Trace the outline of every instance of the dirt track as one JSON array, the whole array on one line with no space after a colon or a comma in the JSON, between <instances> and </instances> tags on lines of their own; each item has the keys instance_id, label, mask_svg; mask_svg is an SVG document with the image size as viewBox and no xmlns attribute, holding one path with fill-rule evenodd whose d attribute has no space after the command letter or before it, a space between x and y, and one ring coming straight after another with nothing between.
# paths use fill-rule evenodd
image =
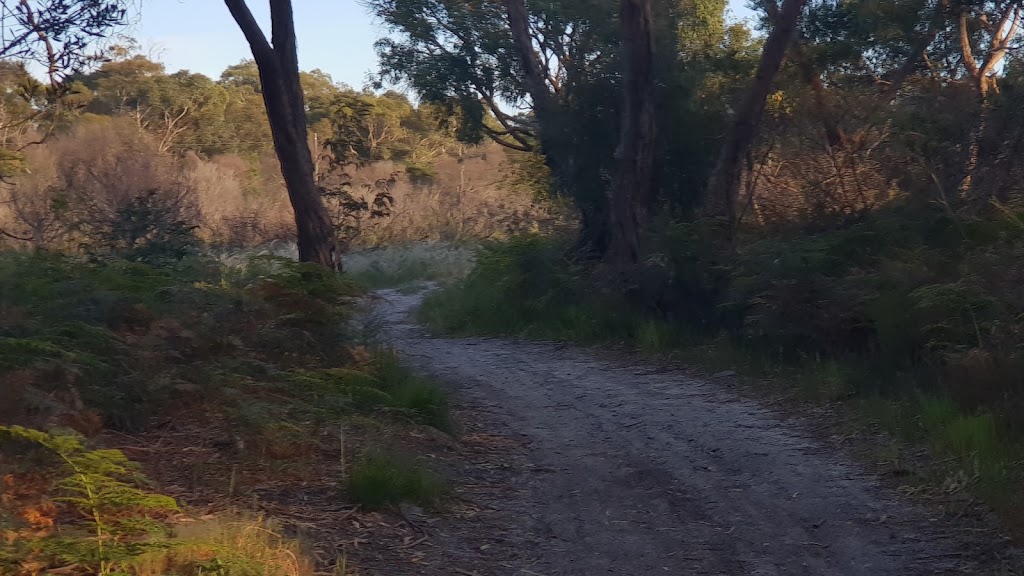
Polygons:
<instances>
[{"instance_id":1,"label":"dirt track","mask_svg":"<svg viewBox=\"0 0 1024 576\"><path fill-rule=\"evenodd\" d=\"M380 310L398 349L416 366L449 384L458 403L487 416L496 433L523 438L527 447L519 460L509 454L514 486L498 501L485 531L498 529L491 561L483 552L457 572L466 574L587 575L715 574L732 575L881 575L992 573L975 565L960 536L947 524L882 488L877 479L753 401L741 399L715 382L599 358L594 352L548 343L527 343L496 339L434 339L407 319L420 297L384 290ZM437 544L458 546L451 534ZM471 546L478 552L481 533Z\"/></svg>"}]
</instances>

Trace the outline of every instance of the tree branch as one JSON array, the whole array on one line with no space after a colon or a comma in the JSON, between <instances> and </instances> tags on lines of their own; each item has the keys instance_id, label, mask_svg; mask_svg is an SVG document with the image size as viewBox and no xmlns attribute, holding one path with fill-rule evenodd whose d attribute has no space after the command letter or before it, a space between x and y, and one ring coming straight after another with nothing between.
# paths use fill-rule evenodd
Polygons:
<instances>
[{"instance_id":1,"label":"tree branch","mask_svg":"<svg viewBox=\"0 0 1024 576\"><path fill-rule=\"evenodd\" d=\"M233 18L243 33L252 50L254 57L258 63L272 59L276 61L273 48L268 41L265 35L244 0L225 0L226 5Z\"/></svg>"}]
</instances>

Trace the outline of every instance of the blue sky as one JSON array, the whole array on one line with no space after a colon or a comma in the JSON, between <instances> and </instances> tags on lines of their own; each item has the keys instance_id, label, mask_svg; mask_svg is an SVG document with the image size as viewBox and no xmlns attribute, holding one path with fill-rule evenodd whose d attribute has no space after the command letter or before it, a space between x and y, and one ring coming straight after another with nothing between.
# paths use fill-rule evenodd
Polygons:
<instances>
[{"instance_id":1,"label":"blue sky","mask_svg":"<svg viewBox=\"0 0 1024 576\"><path fill-rule=\"evenodd\" d=\"M221 0L143 0L138 21L127 33L140 42L144 50L167 65L168 70L186 69L216 78L225 67L251 57L248 45ZM377 67L373 43L382 33L357 0L294 0L294 6L301 64L303 69L319 68L331 74L334 79L359 88L366 83L368 73ZM257 18L269 28L267 0L249 0L250 7Z\"/></svg>"},{"instance_id":2,"label":"blue sky","mask_svg":"<svg viewBox=\"0 0 1024 576\"><path fill-rule=\"evenodd\" d=\"M225 67L251 57L248 46L221 0L143 0L138 22L127 32L141 43L145 51L166 64L169 71L186 69L216 78ZM336 80L360 89L366 84L368 76L378 66L372 44L383 32L358 0L294 0L294 6L301 68L308 70L319 68L330 74ZM267 22L267 0L249 0L250 7L261 22ZM730 0L732 15L742 17L750 13L743 6L745 0Z\"/></svg>"}]
</instances>

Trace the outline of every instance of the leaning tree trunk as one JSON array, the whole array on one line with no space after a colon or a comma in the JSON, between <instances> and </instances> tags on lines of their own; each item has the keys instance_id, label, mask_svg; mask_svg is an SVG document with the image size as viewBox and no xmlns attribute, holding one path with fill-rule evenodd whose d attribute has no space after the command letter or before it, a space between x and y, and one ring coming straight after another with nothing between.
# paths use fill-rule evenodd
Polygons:
<instances>
[{"instance_id":1,"label":"leaning tree trunk","mask_svg":"<svg viewBox=\"0 0 1024 576\"><path fill-rule=\"evenodd\" d=\"M638 264L641 254L641 244L652 182L654 147L656 124L654 105L655 84L653 62L652 14L650 0L622 0L620 7L620 23L623 35L623 97L620 141L616 151L617 169L613 186L609 193L609 220L611 233L609 259L619 272L627 272Z\"/></svg>"},{"instance_id":2,"label":"leaning tree trunk","mask_svg":"<svg viewBox=\"0 0 1024 576\"><path fill-rule=\"evenodd\" d=\"M731 235L736 225L736 205L743 159L753 144L764 112L771 87L784 59L789 45L794 37L798 21L806 0L785 0L773 21L774 25L765 43L761 59L752 85L736 112L735 120L726 137L710 180L705 200L705 212L710 216L725 217Z\"/></svg>"},{"instance_id":3,"label":"leaning tree trunk","mask_svg":"<svg viewBox=\"0 0 1024 576\"><path fill-rule=\"evenodd\" d=\"M299 261L320 264L327 267L340 269L333 224L324 205L314 177L314 163L309 149L304 96L300 81L292 6L290 0L270 0L272 31L272 43L267 40L244 0L225 0L226 5L249 43L259 71L263 94L276 151L296 221Z\"/></svg>"},{"instance_id":4,"label":"leaning tree trunk","mask_svg":"<svg viewBox=\"0 0 1024 576\"><path fill-rule=\"evenodd\" d=\"M561 141L561 123L560 112L546 80L547 73L544 69L543 63L534 46L533 38L530 31L529 14L524 0L503 0L507 18L513 42L523 74L524 85L532 101L534 114L538 125L538 139L545 162L555 178L563 182L567 175L564 164L560 159L568 152L562 149L564 145Z\"/></svg>"}]
</instances>

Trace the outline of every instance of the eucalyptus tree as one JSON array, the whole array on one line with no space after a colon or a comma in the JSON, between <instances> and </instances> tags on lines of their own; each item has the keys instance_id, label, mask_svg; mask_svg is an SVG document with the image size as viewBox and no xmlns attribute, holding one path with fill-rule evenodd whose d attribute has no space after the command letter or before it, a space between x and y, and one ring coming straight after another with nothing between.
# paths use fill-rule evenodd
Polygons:
<instances>
[{"instance_id":1,"label":"eucalyptus tree","mask_svg":"<svg viewBox=\"0 0 1024 576\"><path fill-rule=\"evenodd\" d=\"M224 0L227 7L249 43L259 74L261 91L269 120L275 148L295 217L299 260L340 269L341 262L332 221L323 201L315 179L315 165L309 146L307 111L298 62L294 17L291 0L270 0L271 36L269 41L244 0Z\"/></svg>"},{"instance_id":2,"label":"eucalyptus tree","mask_svg":"<svg viewBox=\"0 0 1024 576\"><path fill-rule=\"evenodd\" d=\"M641 192L615 209L637 209L638 215L618 222L634 220L642 227L646 208L666 204L682 209L698 198L707 171L708 145L717 134L719 111L709 112L695 99L708 63L725 50L724 3L719 0L653 0L637 11L617 0L502 0L496 3L467 0L366 0L366 4L385 24L390 34L376 43L382 65L381 80L411 88L423 102L448 108L459 138L472 144L488 138L514 151L540 155L550 175L553 193L571 198L579 210L582 224L579 248L606 256L616 234L611 206L616 193L628 187L621 184L623 163L617 159L624 119L637 117L625 113L624 80L637 68L630 62L628 32L636 21L629 15L650 13L650 48L639 51L651 57L653 117L669 122L672 127L652 132L652 194ZM681 25L684 15L717 25L700 31Z\"/></svg>"}]
</instances>

